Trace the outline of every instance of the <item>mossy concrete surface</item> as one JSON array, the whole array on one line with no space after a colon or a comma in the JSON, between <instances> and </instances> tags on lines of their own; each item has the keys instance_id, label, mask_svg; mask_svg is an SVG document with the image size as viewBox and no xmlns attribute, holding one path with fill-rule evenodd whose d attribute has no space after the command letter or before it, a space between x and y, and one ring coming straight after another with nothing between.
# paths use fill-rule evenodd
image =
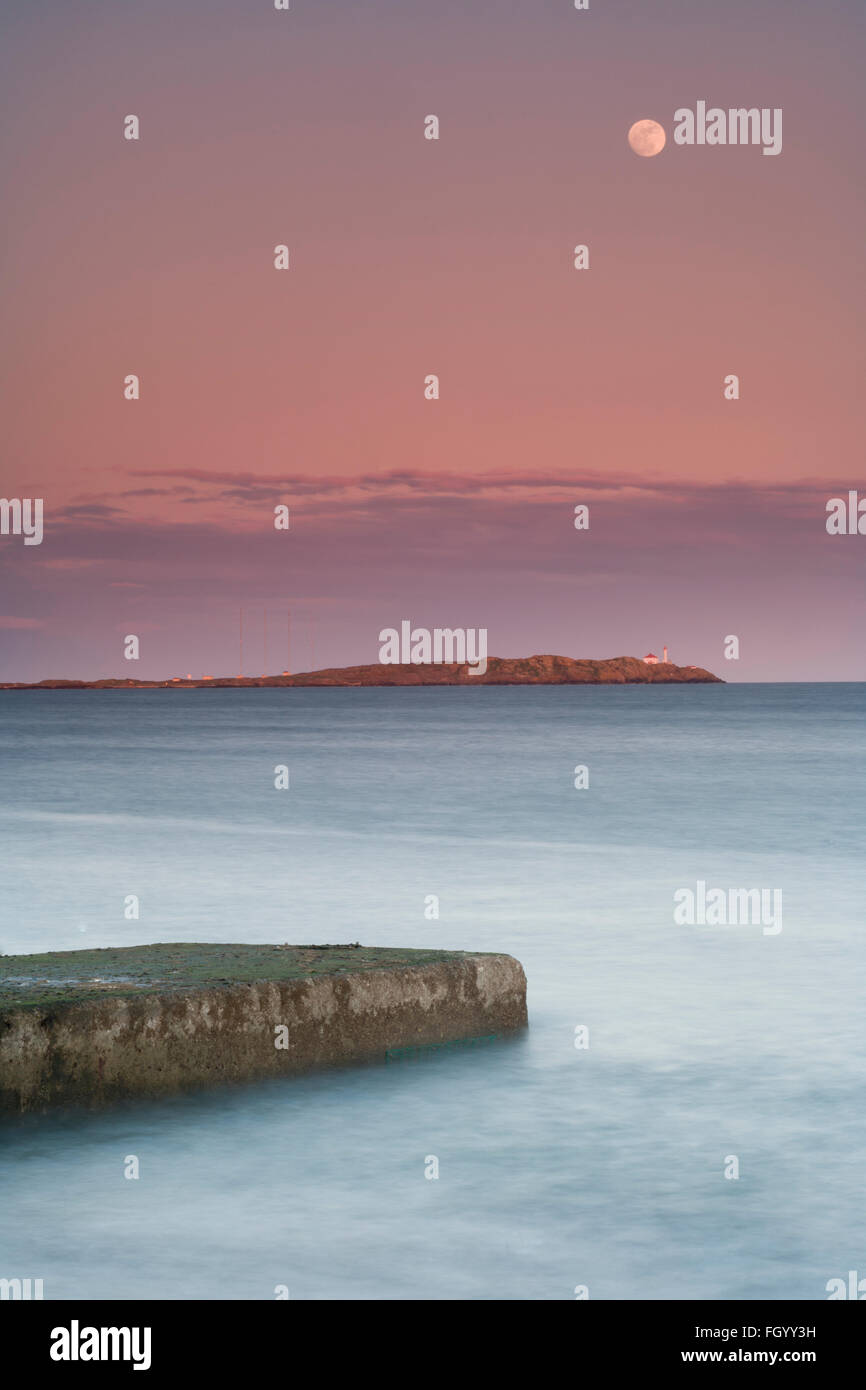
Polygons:
<instances>
[{"instance_id":1,"label":"mossy concrete surface","mask_svg":"<svg viewBox=\"0 0 866 1390\"><path fill-rule=\"evenodd\" d=\"M12 1007L50 1006L112 997L136 997L148 993L164 993L201 987L220 988L246 982L291 980L402 965L417 965L458 958L464 953L367 947L355 943L339 945L259 945L200 943L173 943L0 957L0 1012Z\"/></svg>"},{"instance_id":2,"label":"mossy concrete surface","mask_svg":"<svg viewBox=\"0 0 866 1390\"><path fill-rule=\"evenodd\" d=\"M0 957L0 1111L19 1112L67 1104L97 1106L135 1096L154 1096L201 1086L306 1072L320 1067L385 1057L389 1050L514 1031L526 1025L526 979L519 962L507 955L362 947L358 945L262 945L177 943L121 948Z\"/></svg>"}]
</instances>

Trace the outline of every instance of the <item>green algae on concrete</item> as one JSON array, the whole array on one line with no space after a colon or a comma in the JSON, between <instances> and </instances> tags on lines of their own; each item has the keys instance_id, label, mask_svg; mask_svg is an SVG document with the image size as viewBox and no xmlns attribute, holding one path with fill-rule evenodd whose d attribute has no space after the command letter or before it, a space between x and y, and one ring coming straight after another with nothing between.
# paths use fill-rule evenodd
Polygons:
<instances>
[{"instance_id":1,"label":"green algae on concrete","mask_svg":"<svg viewBox=\"0 0 866 1390\"><path fill-rule=\"evenodd\" d=\"M360 1061L393 1060L455 1043L488 1041L526 1027L526 979L520 963L506 954L364 947L359 944L264 945L176 943L0 958L0 1111L17 1113L68 1105L95 1107L123 1100L270 1077L282 1077Z\"/></svg>"},{"instance_id":2,"label":"green algae on concrete","mask_svg":"<svg viewBox=\"0 0 866 1390\"><path fill-rule=\"evenodd\" d=\"M366 947L358 944L260 945L197 943L159 944L0 957L0 1011L15 1007L48 1007L106 998L107 994L118 998L229 986L260 981L277 982L400 966L420 965L461 958L463 952Z\"/></svg>"}]
</instances>

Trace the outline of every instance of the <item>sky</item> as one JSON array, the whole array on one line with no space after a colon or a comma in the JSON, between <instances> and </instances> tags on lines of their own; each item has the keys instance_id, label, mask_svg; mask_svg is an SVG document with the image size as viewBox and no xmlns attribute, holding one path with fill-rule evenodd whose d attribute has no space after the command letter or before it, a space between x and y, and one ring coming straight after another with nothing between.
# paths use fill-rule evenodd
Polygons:
<instances>
[{"instance_id":1,"label":"sky","mask_svg":"<svg viewBox=\"0 0 866 1390\"><path fill-rule=\"evenodd\" d=\"M487 627L490 655L641 656L650 649L737 681L866 680L865 536L827 534L826 502L855 489L865 499L863 277L866 12L859 0L594 0L581 12L569 0L295 1L282 13L268 0L0 0L0 170L6 213L0 249L4 317L0 361L4 437L0 498L43 498L43 543L0 534L0 680L238 674L240 610L244 610L244 674L376 662L383 627ZM782 108L783 149L674 144L674 111L697 106ZM654 159L633 154L626 132L644 117L662 123L668 144ZM140 660L123 659L126 635L139 636ZM290 507L290 529L274 530L274 507ZM289 270L274 269L274 247L289 246ZM574 246L589 246L589 269L574 269ZM575 530L574 506L589 506L589 529ZM139 376L140 399L123 398L127 375ZM140 139L123 138L128 114L139 116ZM728 375L739 377L739 399L724 398ZM427 376L439 377L439 399L425 399ZM429 114L439 117L439 139L424 138ZM729 636L739 637L739 659L724 657Z\"/></svg>"}]
</instances>

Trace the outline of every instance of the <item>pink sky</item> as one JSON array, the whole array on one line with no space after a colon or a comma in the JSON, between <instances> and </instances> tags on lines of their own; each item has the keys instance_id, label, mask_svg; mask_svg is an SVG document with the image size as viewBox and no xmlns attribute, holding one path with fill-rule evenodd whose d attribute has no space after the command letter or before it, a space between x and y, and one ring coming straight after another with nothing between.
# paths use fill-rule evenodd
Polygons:
<instances>
[{"instance_id":1,"label":"pink sky","mask_svg":"<svg viewBox=\"0 0 866 1390\"><path fill-rule=\"evenodd\" d=\"M376 660L378 630L406 618L425 626L487 626L492 654L640 655L651 647L738 680L865 678L863 536L827 536L825 501L866 483L862 467L863 372L862 30L854 3L613 4L595 0L585 15L561 3L406 6L294 3L290 14L229 2L125 6L55 2L32 7L4 5L2 160L8 208L2 268L6 305L2 371L6 436L0 496L44 498L45 540L37 548L0 536L0 679L128 674L120 638L141 635L140 677L237 670L237 609L247 609L250 641L266 610L277 633L293 607L296 668ZM697 103L784 108L784 151L773 159L750 147L674 147L673 111ZM624 139L632 121L649 116L666 125L669 146L655 159L637 159ZM575 533L570 517L577 502L590 504L590 531ZM292 531L273 532L273 506L291 506ZM140 115L142 140L122 140L123 116ZM289 243L291 270L272 269L274 244ZM722 660L726 634L741 636L741 661ZM590 245L590 271L572 269L572 247ZM123 400L123 378L140 375L142 400ZM426 114L439 114L441 140L423 140ZM723 378L740 376L741 400L723 399ZM426 374L440 376L441 399L423 399Z\"/></svg>"}]
</instances>

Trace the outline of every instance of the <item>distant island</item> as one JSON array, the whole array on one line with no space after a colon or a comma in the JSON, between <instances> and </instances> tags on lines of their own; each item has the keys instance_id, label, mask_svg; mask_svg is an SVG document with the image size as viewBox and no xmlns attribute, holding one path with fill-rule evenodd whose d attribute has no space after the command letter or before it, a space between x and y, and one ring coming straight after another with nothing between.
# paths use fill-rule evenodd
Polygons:
<instances>
[{"instance_id":1,"label":"distant island","mask_svg":"<svg viewBox=\"0 0 866 1390\"><path fill-rule=\"evenodd\" d=\"M638 658L580 659L554 655L537 655L525 658L488 658L485 674L472 674L466 663L416 664L375 664L269 676L176 677L166 680L106 678L94 681L47 679L34 683L1 683L0 689L34 690L57 689L194 689L265 687L380 687L432 685L617 684L724 683L721 678L698 666L680 666L662 661L648 662Z\"/></svg>"}]
</instances>

